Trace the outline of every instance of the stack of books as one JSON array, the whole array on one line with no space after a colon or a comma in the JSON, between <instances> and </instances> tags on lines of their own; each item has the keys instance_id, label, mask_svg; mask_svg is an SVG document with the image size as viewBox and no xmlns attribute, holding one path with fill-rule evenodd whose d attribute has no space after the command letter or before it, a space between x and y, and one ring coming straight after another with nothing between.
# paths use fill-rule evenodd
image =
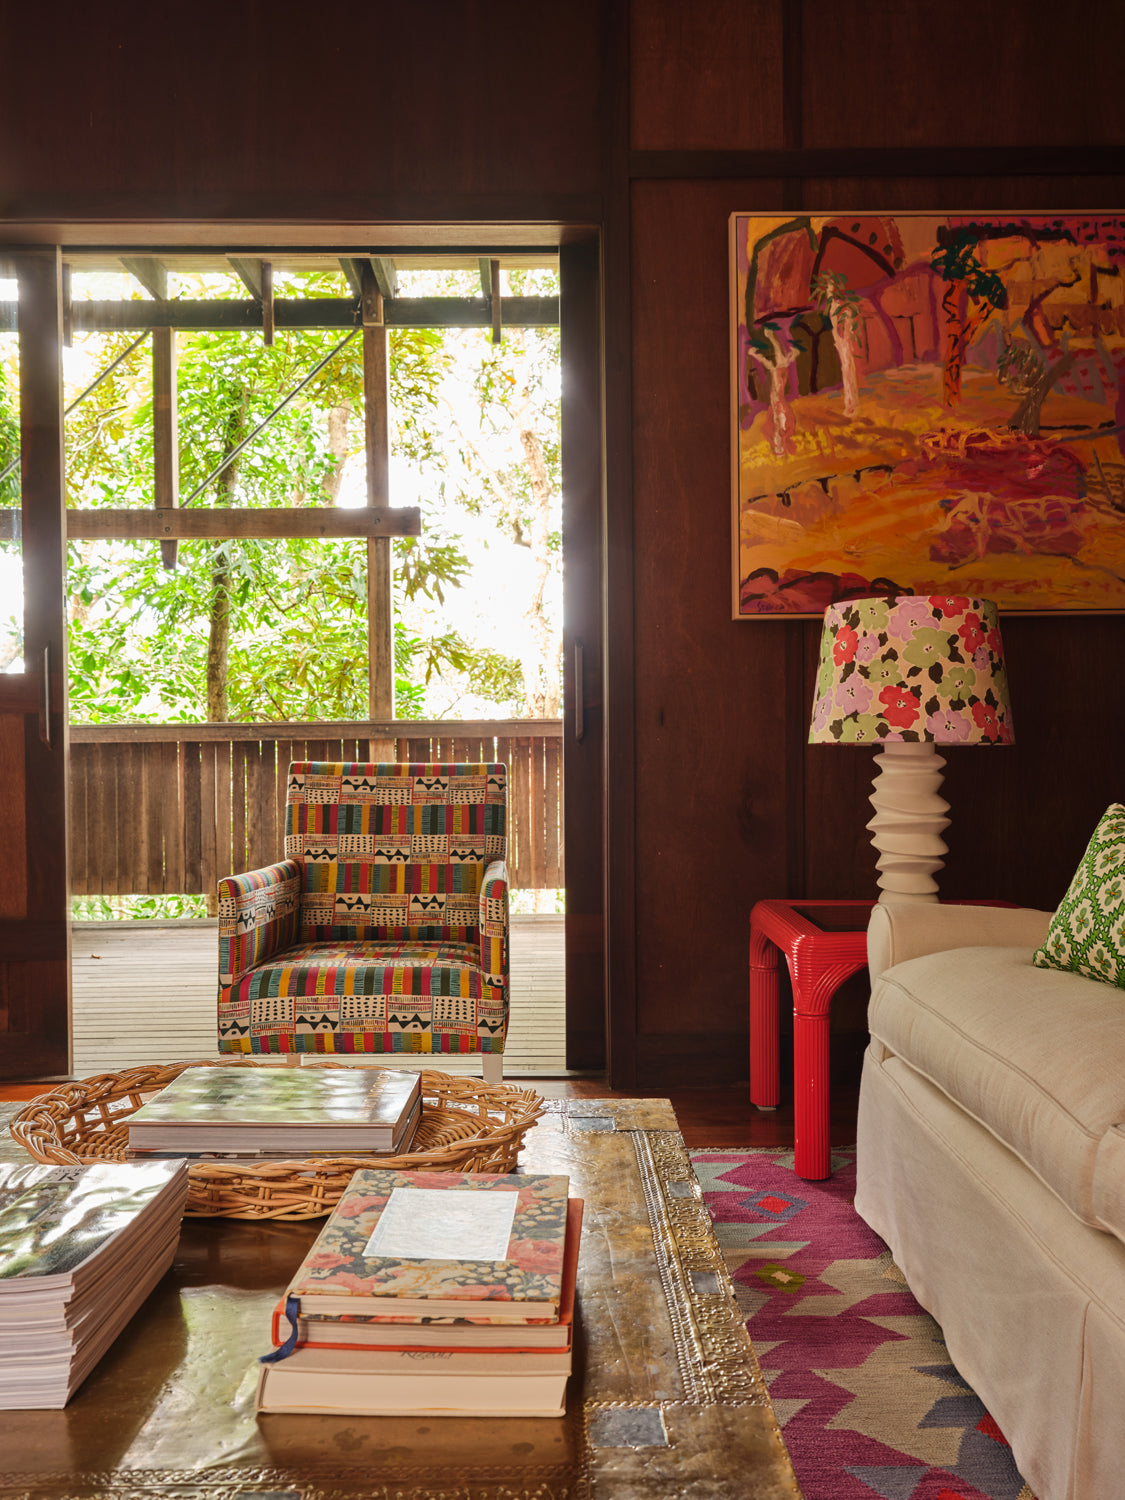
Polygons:
<instances>
[{"instance_id":1,"label":"stack of books","mask_svg":"<svg viewBox=\"0 0 1125 1500\"><path fill-rule=\"evenodd\" d=\"M127 1119L129 1148L135 1159L159 1155L190 1156L213 1155L270 1158L332 1154L376 1153L390 1156L410 1148L421 1116L420 1074L390 1069L302 1069L283 1067L189 1067Z\"/></svg>"},{"instance_id":2,"label":"stack of books","mask_svg":"<svg viewBox=\"0 0 1125 1500\"><path fill-rule=\"evenodd\" d=\"M262 1358L256 1404L261 1412L506 1416L562 1416L571 1362L582 1200L569 1197L567 1176L441 1173L371 1169L356 1172L273 1313L273 1351Z\"/></svg>"},{"instance_id":3,"label":"stack of books","mask_svg":"<svg viewBox=\"0 0 1125 1500\"><path fill-rule=\"evenodd\" d=\"M62 1408L173 1262L190 1181L184 1160L140 1164L111 1162L87 1166L24 1166L0 1163L0 1409Z\"/></svg>"}]
</instances>

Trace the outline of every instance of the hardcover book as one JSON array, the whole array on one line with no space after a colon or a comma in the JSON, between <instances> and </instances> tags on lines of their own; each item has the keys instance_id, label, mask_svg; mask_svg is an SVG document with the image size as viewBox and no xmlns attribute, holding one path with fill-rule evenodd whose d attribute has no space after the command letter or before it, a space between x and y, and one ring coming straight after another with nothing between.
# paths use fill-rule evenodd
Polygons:
<instances>
[{"instance_id":1,"label":"hardcover book","mask_svg":"<svg viewBox=\"0 0 1125 1500\"><path fill-rule=\"evenodd\" d=\"M420 1074L384 1068L298 1068L261 1066L188 1068L128 1118L130 1149L185 1152L396 1151L408 1141L420 1113Z\"/></svg>"},{"instance_id":2,"label":"hardcover book","mask_svg":"<svg viewBox=\"0 0 1125 1500\"><path fill-rule=\"evenodd\" d=\"M443 1354L432 1351L389 1352L300 1348L280 1364L261 1365L256 1401L258 1412L383 1414L553 1417L563 1415L570 1354L541 1353L505 1354L500 1352Z\"/></svg>"},{"instance_id":3,"label":"hardcover book","mask_svg":"<svg viewBox=\"0 0 1125 1500\"><path fill-rule=\"evenodd\" d=\"M469 1316L487 1322L559 1321L569 1181L564 1175L477 1174L399 1171L385 1168L357 1170L292 1280L285 1299L299 1317L361 1314L413 1319Z\"/></svg>"},{"instance_id":4,"label":"hardcover book","mask_svg":"<svg viewBox=\"0 0 1125 1500\"><path fill-rule=\"evenodd\" d=\"M570 1351L572 1342L583 1203L582 1199L569 1198L558 1322L527 1322L517 1325L482 1322L471 1316L432 1318L421 1321L348 1314L328 1316L299 1316L297 1326L297 1347L407 1351L433 1350L439 1352L492 1351L512 1353L549 1350ZM274 1309L271 1334L274 1347L281 1347L293 1333L282 1298Z\"/></svg>"}]
</instances>

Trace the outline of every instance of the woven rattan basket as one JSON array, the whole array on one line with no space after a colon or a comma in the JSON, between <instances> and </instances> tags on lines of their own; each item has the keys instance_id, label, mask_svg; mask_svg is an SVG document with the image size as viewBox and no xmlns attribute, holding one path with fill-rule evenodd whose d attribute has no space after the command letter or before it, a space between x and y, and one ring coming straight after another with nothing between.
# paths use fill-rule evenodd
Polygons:
<instances>
[{"instance_id":1,"label":"woven rattan basket","mask_svg":"<svg viewBox=\"0 0 1125 1500\"><path fill-rule=\"evenodd\" d=\"M193 1216L291 1220L323 1217L332 1209L354 1172L361 1167L392 1167L408 1170L513 1173L525 1132L543 1112L543 1097L527 1090L426 1070L421 1073L423 1108L412 1150L395 1156L357 1155L251 1164L213 1159L192 1161L186 1214ZM33 1099L11 1119L10 1133L37 1161L64 1164L129 1159L126 1119L146 1100L189 1067L217 1065L212 1061L141 1067L67 1083ZM218 1065L233 1066L275 1066L236 1059Z\"/></svg>"}]
</instances>

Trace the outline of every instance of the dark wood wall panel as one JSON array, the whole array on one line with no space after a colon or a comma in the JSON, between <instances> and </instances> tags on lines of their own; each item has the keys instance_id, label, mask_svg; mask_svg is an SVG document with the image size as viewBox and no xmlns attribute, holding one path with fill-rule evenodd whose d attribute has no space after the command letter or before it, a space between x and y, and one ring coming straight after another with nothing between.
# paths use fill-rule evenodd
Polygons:
<instances>
[{"instance_id":1,"label":"dark wood wall panel","mask_svg":"<svg viewBox=\"0 0 1125 1500\"><path fill-rule=\"evenodd\" d=\"M912 0L867 0L861 5L841 5L805 0L801 33L803 142L807 146L1026 146L1125 141L1125 96L1120 88L1119 61L1125 50L1125 10L1117 0L1086 0L1072 11L1011 0L948 0L938 7Z\"/></svg>"},{"instance_id":2,"label":"dark wood wall panel","mask_svg":"<svg viewBox=\"0 0 1125 1500\"><path fill-rule=\"evenodd\" d=\"M66 3L0 7L0 52L13 60L0 95L0 216L121 219L122 224L187 220L370 222L415 211L418 221L599 221L605 233L604 307L588 285L590 329L604 315L606 511L602 536L576 557L605 580L606 678L587 667L589 736L608 725L605 917L609 925L613 1068L642 1087L745 1076L747 920L753 900L772 895L852 896L874 892L874 865L866 830L872 761L864 752L806 745L817 622L731 620L727 219L733 210L1123 208L1125 177L976 175L968 152L1007 147L1035 171L1037 149L1125 147L1125 8L1116 0L1089 0L1069 14L1015 0L873 0L860 6L809 0L572 0L564 7L528 6L524 0L418 0L365 18L352 7L198 0L188 21L135 0L105 0L98 8ZM1125 617L1006 620L1018 744L1010 751L948 753L947 788L953 809L946 891L1053 905L1103 805L1125 794L1121 766ZM836 177L763 179L722 154L804 150L840 151ZM929 177L886 177L888 149L926 148ZM602 911L592 900L573 929L588 964L599 957ZM93 838L114 788L83 783L83 836ZM251 839L238 746L231 823L244 855ZM199 764L198 787L224 822L231 781ZM204 862L203 826L167 858ZM161 767L143 761L155 796ZM589 333L586 368L599 357Z\"/></svg>"},{"instance_id":3,"label":"dark wood wall panel","mask_svg":"<svg viewBox=\"0 0 1125 1500\"><path fill-rule=\"evenodd\" d=\"M116 215L127 208L174 217L306 217L333 201L342 218L370 218L372 195L408 195L413 202L440 196L467 206L474 196L591 193L600 185L599 56L603 8L597 0L577 0L533 14L522 0L418 0L365 12L333 3L312 11L304 4L201 0L189 13L119 0L97 5L5 6L0 21L0 54L14 61L0 98L0 202L8 214Z\"/></svg>"},{"instance_id":4,"label":"dark wood wall panel","mask_svg":"<svg viewBox=\"0 0 1125 1500\"><path fill-rule=\"evenodd\" d=\"M642 1036L662 1034L672 1055L691 1031L736 1034L744 1024L747 921L750 905L759 896L784 892L788 806L794 791L786 750L786 638L794 626L781 620L737 625L730 620L730 476L727 381L726 217L731 201L769 200L770 184L639 184L633 191L634 488L636 707L637 992ZM660 1070L653 1042L648 1066Z\"/></svg>"},{"instance_id":5,"label":"dark wood wall panel","mask_svg":"<svg viewBox=\"0 0 1125 1500\"><path fill-rule=\"evenodd\" d=\"M875 859L867 829L874 755L860 749L806 745L820 622L731 620L727 222L731 211L1121 207L1125 179L1045 176L740 180L722 177L722 149L1027 146L1030 166L1036 145L1113 144L1125 140L1125 113L1102 60L1088 99L1089 71L1077 63L1066 78L1063 33L1022 6L875 4L861 8L792 4L780 36L775 10L720 1L691 10L691 28L671 0L634 0L632 42L634 151L709 151L697 164L709 179L660 178L658 156L644 157L632 191L632 306L635 578L637 1077L653 1087L687 1075L699 1082L746 1075L746 925L752 902L766 896L874 897ZM945 790L952 809L943 893L1054 907L1107 802L1125 796L1120 745L1125 722L1125 617L1005 618L1018 745L1003 751L948 750ZM1082 38L1119 35L1118 6L1094 5ZM862 1027L862 995L840 1003ZM754 109L768 99L769 125L756 126Z\"/></svg>"},{"instance_id":6,"label":"dark wood wall panel","mask_svg":"<svg viewBox=\"0 0 1125 1500\"><path fill-rule=\"evenodd\" d=\"M1001 618L1011 689L1015 745L998 751L949 748L944 793L951 806L951 826L945 835L950 851L942 881L944 890L969 897L999 896L1027 905L1052 910L1060 901L1095 824L1110 802L1125 800L1125 620L1122 616L1052 616Z\"/></svg>"},{"instance_id":7,"label":"dark wood wall panel","mask_svg":"<svg viewBox=\"0 0 1125 1500\"><path fill-rule=\"evenodd\" d=\"M634 150L772 148L783 146L782 77L781 62L784 0L713 0L707 5L684 4L682 0L633 0L631 7L631 143Z\"/></svg>"}]
</instances>

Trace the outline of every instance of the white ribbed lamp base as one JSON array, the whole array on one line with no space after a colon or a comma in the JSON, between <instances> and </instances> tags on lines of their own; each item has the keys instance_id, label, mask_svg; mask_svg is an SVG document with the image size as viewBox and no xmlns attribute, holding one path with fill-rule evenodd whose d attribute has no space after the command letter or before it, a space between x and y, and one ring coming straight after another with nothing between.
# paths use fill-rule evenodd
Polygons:
<instances>
[{"instance_id":1,"label":"white ribbed lamp base","mask_svg":"<svg viewBox=\"0 0 1125 1500\"><path fill-rule=\"evenodd\" d=\"M943 868L947 847L940 835L951 821L946 815L950 805L939 796L945 762L931 742L912 743L884 741L876 754L876 773L870 798L875 814L867 824L878 856L880 899L882 903L937 902L939 889L934 874Z\"/></svg>"}]
</instances>

